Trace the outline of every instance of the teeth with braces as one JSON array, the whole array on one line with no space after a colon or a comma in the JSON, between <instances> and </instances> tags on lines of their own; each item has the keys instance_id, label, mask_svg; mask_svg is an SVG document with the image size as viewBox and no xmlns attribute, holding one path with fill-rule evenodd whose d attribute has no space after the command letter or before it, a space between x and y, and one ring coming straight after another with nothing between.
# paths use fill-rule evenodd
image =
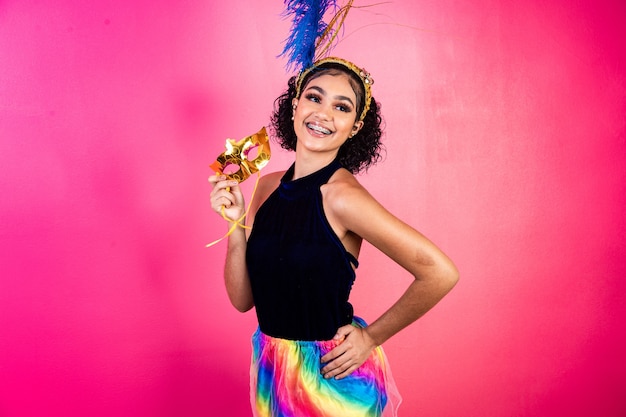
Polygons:
<instances>
[{"instance_id":1,"label":"teeth with braces","mask_svg":"<svg viewBox=\"0 0 626 417\"><path fill-rule=\"evenodd\" d=\"M324 128L320 126L309 124L308 125L309 128L318 132L326 134L330 134L331 133L330 130Z\"/></svg>"}]
</instances>

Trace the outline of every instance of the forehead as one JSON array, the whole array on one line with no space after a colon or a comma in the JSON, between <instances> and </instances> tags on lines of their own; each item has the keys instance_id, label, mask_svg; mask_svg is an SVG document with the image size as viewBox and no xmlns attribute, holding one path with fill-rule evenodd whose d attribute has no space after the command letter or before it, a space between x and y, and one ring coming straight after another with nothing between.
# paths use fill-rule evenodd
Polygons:
<instances>
[{"instance_id":1,"label":"forehead","mask_svg":"<svg viewBox=\"0 0 626 417\"><path fill-rule=\"evenodd\" d=\"M340 71L334 72L325 72L315 76L310 79L305 87L305 90L314 87L322 88L327 94L333 95L338 94L352 98L356 98L356 93L353 88L350 76L345 73Z\"/></svg>"}]
</instances>

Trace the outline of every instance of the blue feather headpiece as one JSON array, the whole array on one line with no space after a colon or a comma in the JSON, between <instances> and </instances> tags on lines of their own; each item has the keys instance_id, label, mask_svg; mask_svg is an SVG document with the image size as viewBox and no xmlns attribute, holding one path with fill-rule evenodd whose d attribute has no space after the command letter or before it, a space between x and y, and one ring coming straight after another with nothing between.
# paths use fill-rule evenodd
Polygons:
<instances>
[{"instance_id":1,"label":"blue feather headpiece","mask_svg":"<svg viewBox=\"0 0 626 417\"><path fill-rule=\"evenodd\" d=\"M290 32L290 36L286 39L284 48L281 55L288 57L287 69L292 69L301 70L308 67L313 63L315 56L315 48L317 39L323 34L327 26L324 22L323 18L330 5L336 5L336 0L285 0L286 9L283 16L292 18L292 24Z\"/></svg>"},{"instance_id":2,"label":"blue feather headpiece","mask_svg":"<svg viewBox=\"0 0 626 417\"><path fill-rule=\"evenodd\" d=\"M317 60L324 56L331 49L339 31L342 26L348 12L352 5L353 0L348 0L346 5L339 8L336 0L285 0L285 9L283 16L292 18L292 24L289 37L285 41L285 46L280 56L287 56L287 70L303 71L308 68ZM329 23L324 22L324 17L330 9L334 10L335 14Z\"/></svg>"}]
</instances>

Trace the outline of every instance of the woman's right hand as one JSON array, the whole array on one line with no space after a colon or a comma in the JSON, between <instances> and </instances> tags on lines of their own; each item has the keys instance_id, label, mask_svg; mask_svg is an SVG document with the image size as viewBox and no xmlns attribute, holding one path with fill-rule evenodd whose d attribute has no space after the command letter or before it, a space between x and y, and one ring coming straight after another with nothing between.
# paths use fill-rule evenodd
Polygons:
<instances>
[{"instance_id":1,"label":"woman's right hand","mask_svg":"<svg viewBox=\"0 0 626 417\"><path fill-rule=\"evenodd\" d=\"M237 181L228 179L225 175L218 175L209 176L209 182L213 187L210 196L212 209L216 212L232 221L237 221L243 217L245 212L245 203L243 195Z\"/></svg>"}]
</instances>

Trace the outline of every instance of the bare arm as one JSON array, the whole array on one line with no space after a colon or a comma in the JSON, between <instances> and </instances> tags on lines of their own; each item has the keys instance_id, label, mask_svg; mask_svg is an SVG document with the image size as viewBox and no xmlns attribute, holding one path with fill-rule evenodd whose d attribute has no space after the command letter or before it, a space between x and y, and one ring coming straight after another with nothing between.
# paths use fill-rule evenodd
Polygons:
<instances>
[{"instance_id":1,"label":"bare arm","mask_svg":"<svg viewBox=\"0 0 626 417\"><path fill-rule=\"evenodd\" d=\"M225 287L231 303L238 311L243 312L250 310L254 305L245 259L247 240L245 229L237 226L228 237L226 260L224 270ZM235 220L239 219L245 214L245 201L237 182L228 180L223 176L210 176L209 181L214 187L211 193L211 206L214 211L221 214L223 209L224 216L229 219L228 228L230 229Z\"/></svg>"},{"instance_id":2,"label":"bare arm","mask_svg":"<svg viewBox=\"0 0 626 417\"><path fill-rule=\"evenodd\" d=\"M376 345L380 345L392 336L422 316L443 298L454 286L458 280L458 271L450 259L438 248L422 234L393 216L372 198L361 195L358 210L347 208L344 220L350 229L371 243L413 275L414 279L399 300L378 319L368 326L367 332L372 338ZM363 217L358 217L357 211Z\"/></svg>"},{"instance_id":3,"label":"bare arm","mask_svg":"<svg viewBox=\"0 0 626 417\"><path fill-rule=\"evenodd\" d=\"M344 377L353 371L365 361L373 349L425 314L453 288L458 279L458 271L450 259L426 237L391 214L383 207L355 180L348 179L330 187L325 198L328 210L327 215L331 219L338 230L338 234L353 233L368 241L409 272L415 278L404 293L384 314L365 329L357 329L351 326L345 326L339 329L336 338L345 338L345 342L321 359L327 364L322 370L326 377Z\"/></svg>"}]
</instances>

